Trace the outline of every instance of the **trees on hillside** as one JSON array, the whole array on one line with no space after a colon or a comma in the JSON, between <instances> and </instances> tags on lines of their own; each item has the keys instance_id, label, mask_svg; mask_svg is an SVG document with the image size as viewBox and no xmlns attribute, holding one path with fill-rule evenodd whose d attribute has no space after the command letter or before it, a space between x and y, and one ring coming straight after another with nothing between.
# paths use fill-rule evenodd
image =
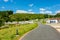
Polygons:
<instances>
[{"instance_id":1,"label":"trees on hillside","mask_svg":"<svg viewBox=\"0 0 60 40\"><path fill-rule=\"evenodd\" d=\"M10 15L10 21L24 21L37 19L43 19L44 18L44 14L19 14L15 13L17 14Z\"/></svg>"},{"instance_id":2,"label":"trees on hillside","mask_svg":"<svg viewBox=\"0 0 60 40\"><path fill-rule=\"evenodd\" d=\"M17 13L13 14L13 11L0 11L0 24L3 22L8 22L8 21L12 22L13 21L18 21L16 22L21 21L25 21L37 19L40 19L49 18L47 17L51 18L56 17L60 17L60 13L59 13L55 15L42 14L28 14L22 13L24 14L20 13L22 14ZM3 20L2 21L2 19L3 19Z\"/></svg>"},{"instance_id":3,"label":"trees on hillside","mask_svg":"<svg viewBox=\"0 0 60 40\"><path fill-rule=\"evenodd\" d=\"M56 17L60 17L60 13L58 13L54 16Z\"/></svg>"},{"instance_id":4,"label":"trees on hillside","mask_svg":"<svg viewBox=\"0 0 60 40\"><path fill-rule=\"evenodd\" d=\"M3 18L1 19L0 17L0 28L3 24L4 26L4 19Z\"/></svg>"},{"instance_id":5,"label":"trees on hillside","mask_svg":"<svg viewBox=\"0 0 60 40\"><path fill-rule=\"evenodd\" d=\"M13 11L0 11L0 27L3 23L4 25L4 22L6 22L10 20L9 16L13 14Z\"/></svg>"}]
</instances>

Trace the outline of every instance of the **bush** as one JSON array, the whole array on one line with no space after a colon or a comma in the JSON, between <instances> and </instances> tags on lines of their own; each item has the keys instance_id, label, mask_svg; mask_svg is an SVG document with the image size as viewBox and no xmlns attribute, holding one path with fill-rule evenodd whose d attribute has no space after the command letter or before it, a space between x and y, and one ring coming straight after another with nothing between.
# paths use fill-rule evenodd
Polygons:
<instances>
[{"instance_id":1,"label":"bush","mask_svg":"<svg viewBox=\"0 0 60 40\"><path fill-rule=\"evenodd\" d=\"M3 24L4 26L4 19L0 19L0 28Z\"/></svg>"}]
</instances>

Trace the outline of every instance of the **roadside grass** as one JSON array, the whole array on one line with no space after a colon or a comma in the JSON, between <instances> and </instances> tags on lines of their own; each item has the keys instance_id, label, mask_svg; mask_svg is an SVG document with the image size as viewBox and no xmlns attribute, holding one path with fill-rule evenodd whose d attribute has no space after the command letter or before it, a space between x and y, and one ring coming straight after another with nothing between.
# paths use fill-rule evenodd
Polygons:
<instances>
[{"instance_id":1,"label":"roadside grass","mask_svg":"<svg viewBox=\"0 0 60 40\"><path fill-rule=\"evenodd\" d=\"M42 24L46 24L46 19L40 19L40 23Z\"/></svg>"},{"instance_id":2,"label":"roadside grass","mask_svg":"<svg viewBox=\"0 0 60 40\"><path fill-rule=\"evenodd\" d=\"M42 21L42 24L46 24L46 21Z\"/></svg>"},{"instance_id":3,"label":"roadside grass","mask_svg":"<svg viewBox=\"0 0 60 40\"><path fill-rule=\"evenodd\" d=\"M0 32L0 40L18 40L22 35L31 30L37 27L38 24L36 23L32 23L34 24L21 24L17 25L11 24L10 23L9 28L1 29ZM16 33L16 29L18 29L18 33L19 35L17 37Z\"/></svg>"}]
</instances>

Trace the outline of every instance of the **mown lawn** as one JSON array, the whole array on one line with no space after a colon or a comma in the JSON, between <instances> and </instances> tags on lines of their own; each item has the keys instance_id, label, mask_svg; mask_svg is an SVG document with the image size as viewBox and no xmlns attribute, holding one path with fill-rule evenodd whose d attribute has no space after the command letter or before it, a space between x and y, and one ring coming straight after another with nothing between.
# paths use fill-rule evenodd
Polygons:
<instances>
[{"instance_id":1,"label":"mown lawn","mask_svg":"<svg viewBox=\"0 0 60 40\"><path fill-rule=\"evenodd\" d=\"M34 24L25 24L21 25L23 24L15 25L10 24L9 27L10 28L1 29L0 32L0 40L18 40L22 35L31 30L35 28L36 26L37 28L37 23L32 23ZM16 29L18 29L18 32L19 36L16 36Z\"/></svg>"}]
</instances>

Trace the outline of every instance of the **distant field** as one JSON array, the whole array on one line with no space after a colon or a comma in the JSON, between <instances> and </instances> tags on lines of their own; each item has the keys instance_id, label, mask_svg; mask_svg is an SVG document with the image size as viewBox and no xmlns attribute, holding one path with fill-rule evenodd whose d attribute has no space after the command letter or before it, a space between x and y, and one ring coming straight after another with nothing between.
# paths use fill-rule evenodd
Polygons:
<instances>
[{"instance_id":1,"label":"distant field","mask_svg":"<svg viewBox=\"0 0 60 40\"><path fill-rule=\"evenodd\" d=\"M10 23L9 28L1 29L0 32L0 40L17 40L25 33L35 28L36 26L37 28L37 23L32 23L34 24L25 24L21 25L23 24L15 25L11 25ZM16 36L16 29L18 29L18 32L19 36Z\"/></svg>"}]
</instances>

